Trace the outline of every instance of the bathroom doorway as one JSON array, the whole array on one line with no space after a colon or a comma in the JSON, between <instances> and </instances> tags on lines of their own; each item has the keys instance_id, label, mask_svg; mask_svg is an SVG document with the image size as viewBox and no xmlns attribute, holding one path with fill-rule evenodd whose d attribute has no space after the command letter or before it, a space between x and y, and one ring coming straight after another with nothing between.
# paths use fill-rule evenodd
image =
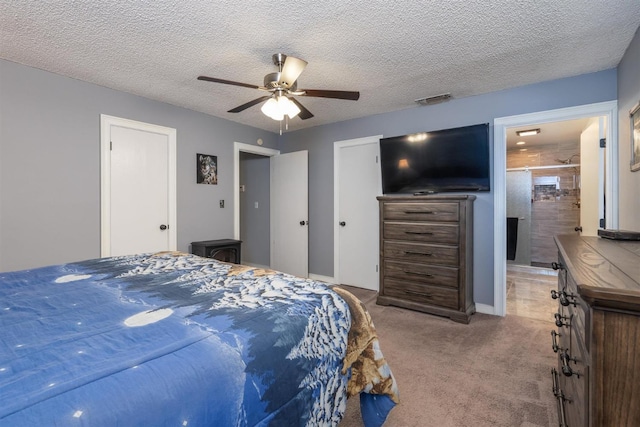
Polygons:
<instances>
[{"instance_id":1,"label":"bathroom doorway","mask_svg":"<svg viewBox=\"0 0 640 427\"><path fill-rule=\"evenodd\" d=\"M507 216L506 207L507 129L537 128L536 124L545 124L560 121L568 121L581 118L602 117L606 123L614 124L618 122L618 111L617 100L597 103L504 117L494 119L494 149L493 153L494 177L493 185L494 199L494 297L493 314L501 316L506 315L506 269L507 265L506 242ZM601 211L607 213L597 220L604 223L603 228L618 228L618 158L617 154L618 144L618 137L617 126L603 126L604 134L601 139L606 139L606 145L601 156L606 167L589 169L582 165L584 175L597 173L603 185L606 202ZM568 169L576 166L567 164ZM581 212L584 205L581 199ZM554 249L552 253L556 254L558 250ZM604 196L597 198L604 201ZM562 158L557 158L566 161L566 157Z\"/></svg>"},{"instance_id":2,"label":"bathroom doorway","mask_svg":"<svg viewBox=\"0 0 640 427\"><path fill-rule=\"evenodd\" d=\"M589 235L595 235L600 218L604 218L604 180L598 177L604 177L604 149L600 147L600 134L604 135L603 122L599 117L594 117L507 128L507 177L506 182L507 196L506 200L507 214L507 263L521 265L550 268L557 257L554 236L560 234L580 233L586 228ZM582 170L592 171L582 178ZM582 203L585 197L589 199L587 204Z\"/></svg>"}]
</instances>

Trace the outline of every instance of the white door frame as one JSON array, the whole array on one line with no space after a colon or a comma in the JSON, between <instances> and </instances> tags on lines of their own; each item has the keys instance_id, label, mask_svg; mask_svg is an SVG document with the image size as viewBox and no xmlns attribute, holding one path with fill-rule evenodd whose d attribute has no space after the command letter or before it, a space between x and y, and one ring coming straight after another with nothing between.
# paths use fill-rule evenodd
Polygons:
<instances>
[{"instance_id":1,"label":"white door frame","mask_svg":"<svg viewBox=\"0 0 640 427\"><path fill-rule=\"evenodd\" d=\"M371 144L378 144L383 135L375 135L377 136L372 136L334 142L334 151L333 155L334 159L334 217L334 276L331 281L334 283L340 283L339 270L340 261L339 240L339 236L340 228L339 223L340 219L339 200L339 186L340 188L339 176L340 158L339 153L341 148L360 145ZM381 171L379 168L378 175L378 182L381 182Z\"/></svg>"},{"instance_id":2,"label":"white door frame","mask_svg":"<svg viewBox=\"0 0 640 427\"><path fill-rule=\"evenodd\" d=\"M168 140L168 198L169 250L177 250L177 218L176 187L177 165L176 167L177 135L176 129L107 115L100 114L100 133L101 195L101 257L110 256L111 237L111 158L110 154L111 144L111 126L117 126L166 136Z\"/></svg>"},{"instance_id":3,"label":"white door frame","mask_svg":"<svg viewBox=\"0 0 640 427\"><path fill-rule=\"evenodd\" d=\"M243 152L270 157L281 154L279 150L237 142L234 142L234 192L233 190L234 198L234 240L240 240L240 153Z\"/></svg>"},{"instance_id":4,"label":"white door frame","mask_svg":"<svg viewBox=\"0 0 640 427\"><path fill-rule=\"evenodd\" d=\"M606 195L607 199L606 214L606 228L618 228L618 206L619 202L618 183L618 112L617 101L603 102L540 112L496 118L494 120L493 168L494 172L493 190L494 194L494 301L493 314L501 316L506 315L506 138L507 128L598 116L605 116L607 124L606 137Z\"/></svg>"}]
</instances>

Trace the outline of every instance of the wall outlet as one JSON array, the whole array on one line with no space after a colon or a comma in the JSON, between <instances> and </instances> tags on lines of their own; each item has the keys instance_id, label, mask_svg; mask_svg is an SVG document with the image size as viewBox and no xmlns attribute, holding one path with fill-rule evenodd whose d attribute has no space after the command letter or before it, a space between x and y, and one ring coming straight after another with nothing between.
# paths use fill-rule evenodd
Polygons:
<instances>
[{"instance_id":1,"label":"wall outlet","mask_svg":"<svg viewBox=\"0 0 640 427\"><path fill-rule=\"evenodd\" d=\"M219 202L220 208L224 208L224 200L220 200Z\"/></svg>"}]
</instances>

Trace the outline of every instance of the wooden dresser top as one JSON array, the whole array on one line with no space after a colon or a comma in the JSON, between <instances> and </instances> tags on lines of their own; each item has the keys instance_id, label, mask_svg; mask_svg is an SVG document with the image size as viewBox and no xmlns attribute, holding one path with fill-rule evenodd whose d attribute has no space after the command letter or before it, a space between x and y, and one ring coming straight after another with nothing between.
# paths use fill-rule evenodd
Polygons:
<instances>
[{"instance_id":1,"label":"wooden dresser top","mask_svg":"<svg viewBox=\"0 0 640 427\"><path fill-rule=\"evenodd\" d=\"M555 239L567 269L576 282L579 294L583 300L593 307L628 310L640 312L640 241L618 241L595 237L583 237L576 235L558 235Z\"/></svg>"},{"instance_id":2,"label":"wooden dresser top","mask_svg":"<svg viewBox=\"0 0 640 427\"><path fill-rule=\"evenodd\" d=\"M412 201L421 202L450 200L454 201L461 200L476 200L476 195L460 194L433 194L431 195L388 195L378 196L376 200L383 201Z\"/></svg>"}]
</instances>

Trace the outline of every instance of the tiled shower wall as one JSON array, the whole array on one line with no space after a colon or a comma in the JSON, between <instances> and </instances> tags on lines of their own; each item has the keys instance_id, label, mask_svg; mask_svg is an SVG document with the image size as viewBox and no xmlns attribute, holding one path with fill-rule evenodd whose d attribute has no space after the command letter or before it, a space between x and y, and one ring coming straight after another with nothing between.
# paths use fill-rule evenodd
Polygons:
<instances>
[{"instance_id":1,"label":"tiled shower wall","mask_svg":"<svg viewBox=\"0 0 640 427\"><path fill-rule=\"evenodd\" d=\"M541 147L529 147L527 151L507 150L507 168L530 167L532 172L531 199L531 265L548 265L557 260L557 250L552 237L557 234L571 234L577 232L573 229L580 224L580 210L579 206L580 196L579 184L580 180L580 148L579 141L549 145ZM536 177L551 177L559 177L560 183L560 189L556 191L555 197L535 196L534 184ZM534 169L535 166L558 166L562 165L559 160L566 160L572 156L571 163L577 166L571 167L540 169Z\"/></svg>"}]
</instances>

